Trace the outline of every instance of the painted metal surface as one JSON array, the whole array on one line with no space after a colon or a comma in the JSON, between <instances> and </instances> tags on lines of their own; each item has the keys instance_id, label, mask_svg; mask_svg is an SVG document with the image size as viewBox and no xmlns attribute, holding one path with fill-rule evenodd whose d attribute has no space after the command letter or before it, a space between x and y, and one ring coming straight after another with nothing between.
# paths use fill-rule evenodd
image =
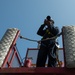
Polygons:
<instances>
[{"instance_id":1,"label":"painted metal surface","mask_svg":"<svg viewBox=\"0 0 75 75\"><path fill-rule=\"evenodd\" d=\"M46 68L40 67L42 68L38 67L40 68L29 68L22 67L18 68L7 68L9 69L5 68L0 69L0 74L3 75L17 75L15 74L22 75L75 75L75 69L73 68L74 69L64 68Z\"/></svg>"}]
</instances>

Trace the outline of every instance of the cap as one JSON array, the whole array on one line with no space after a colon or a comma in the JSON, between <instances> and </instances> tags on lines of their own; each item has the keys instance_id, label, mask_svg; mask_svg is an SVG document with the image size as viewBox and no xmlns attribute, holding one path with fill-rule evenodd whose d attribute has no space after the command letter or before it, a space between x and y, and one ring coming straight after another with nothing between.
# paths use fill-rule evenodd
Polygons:
<instances>
[{"instance_id":1,"label":"cap","mask_svg":"<svg viewBox=\"0 0 75 75\"><path fill-rule=\"evenodd\" d=\"M50 18L49 14L46 18L47 20L51 20L51 16Z\"/></svg>"}]
</instances>

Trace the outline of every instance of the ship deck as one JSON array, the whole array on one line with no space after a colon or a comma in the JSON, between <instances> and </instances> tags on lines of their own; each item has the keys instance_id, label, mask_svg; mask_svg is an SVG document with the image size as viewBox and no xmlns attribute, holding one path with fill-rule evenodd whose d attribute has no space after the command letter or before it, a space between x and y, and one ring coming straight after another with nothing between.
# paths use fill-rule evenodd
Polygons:
<instances>
[{"instance_id":1,"label":"ship deck","mask_svg":"<svg viewBox=\"0 0 75 75\"><path fill-rule=\"evenodd\" d=\"M75 75L75 68L67 68L63 67L49 68L40 67L36 68L29 68L21 67L19 68L0 68L0 75L11 75L9 74L13 75L17 75L15 74L22 75Z\"/></svg>"}]
</instances>

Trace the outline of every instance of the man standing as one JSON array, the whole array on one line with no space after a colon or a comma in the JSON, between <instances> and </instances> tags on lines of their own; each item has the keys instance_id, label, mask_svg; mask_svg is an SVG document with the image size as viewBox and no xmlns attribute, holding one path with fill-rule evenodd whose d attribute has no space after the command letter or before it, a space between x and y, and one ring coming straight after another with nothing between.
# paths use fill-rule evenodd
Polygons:
<instances>
[{"instance_id":1,"label":"man standing","mask_svg":"<svg viewBox=\"0 0 75 75\"><path fill-rule=\"evenodd\" d=\"M42 24L37 33L38 35L42 36L42 39L41 39L41 45L40 45L40 49L39 49L38 56L37 56L36 67L45 67L45 64L46 64L46 60L48 56L48 65L47 65L48 67L55 67L56 66L56 49L58 48L56 47L56 39L49 39L50 38L57 36L59 32L59 30L58 27L56 27L54 26L54 21L51 18L50 16L47 16L46 19L44 20L44 24ZM48 40L44 40L44 39L48 39ZM43 40L44 40L44 41Z\"/></svg>"}]
</instances>

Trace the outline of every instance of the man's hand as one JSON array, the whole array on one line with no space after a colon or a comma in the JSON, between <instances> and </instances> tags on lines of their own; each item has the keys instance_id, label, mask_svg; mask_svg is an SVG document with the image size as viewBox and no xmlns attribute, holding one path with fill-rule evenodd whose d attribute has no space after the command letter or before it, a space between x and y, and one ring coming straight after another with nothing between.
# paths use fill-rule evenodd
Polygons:
<instances>
[{"instance_id":1,"label":"man's hand","mask_svg":"<svg viewBox=\"0 0 75 75\"><path fill-rule=\"evenodd\" d=\"M45 19L44 22L45 25L50 25L50 21L49 21Z\"/></svg>"}]
</instances>

